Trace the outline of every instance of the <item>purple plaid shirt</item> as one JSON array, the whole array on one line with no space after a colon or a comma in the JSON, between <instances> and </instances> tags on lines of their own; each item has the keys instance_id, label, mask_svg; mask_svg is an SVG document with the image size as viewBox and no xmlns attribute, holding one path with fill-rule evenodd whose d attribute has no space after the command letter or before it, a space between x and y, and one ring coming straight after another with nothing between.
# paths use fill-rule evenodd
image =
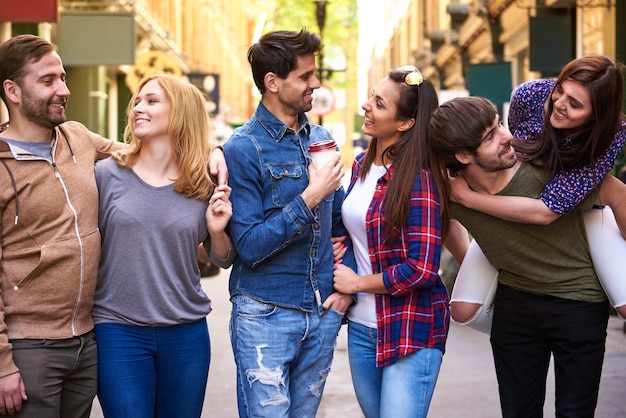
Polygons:
<instances>
[{"instance_id":1,"label":"purple plaid shirt","mask_svg":"<svg viewBox=\"0 0 626 418\"><path fill-rule=\"evenodd\" d=\"M376 294L376 304L378 339L376 354L376 363L378 367L390 365L400 358L424 348L435 348L444 351L449 327L449 303L447 290L438 273L442 246L440 219L440 199L430 171L424 171L415 178L411 194L411 206L408 219L391 245L385 241L384 218L384 195L393 172L393 164L386 174L379 179L373 198L369 204L365 224L373 273L383 273L384 284L390 294ZM346 195L350 193L359 175L364 157L362 152L353 163L351 181Z\"/></svg>"},{"instance_id":2,"label":"purple plaid shirt","mask_svg":"<svg viewBox=\"0 0 626 418\"><path fill-rule=\"evenodd\" d=\"M615 162L626 142L626 122L622 121L621 127L610 146L595 162L593 166L588 165L574 169L558 171L553 179L547 184L542 193L541 198L548 208L557 214L562 215L572 210L576 206L592 191L597 187L605 176L613 169ZM553 78L533 80L521 84L512 92L508 120L509 127L514 137L522 139L529 139L539 135L543 127L544 106L557 80ZM563 141L571 141L571 138L563 138Z\"/></svg>"}]
</instances>

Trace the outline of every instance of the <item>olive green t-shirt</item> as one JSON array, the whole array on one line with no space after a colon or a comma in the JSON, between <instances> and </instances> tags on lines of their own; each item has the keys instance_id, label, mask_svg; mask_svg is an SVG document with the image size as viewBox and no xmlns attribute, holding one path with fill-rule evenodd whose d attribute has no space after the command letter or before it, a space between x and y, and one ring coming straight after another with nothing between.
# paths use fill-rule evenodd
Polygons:
<instances>
[{"instance_id":1,"label":"olive green t-shirt","mask_svg":"<svg viewBox=\"0 0 626 418\"><path fill-rule=\"evenodd\" d=\"M560 217L548 225L533 225L507 221L470 209L458 204L452 204L451 210L452 216L464 225L480 246L488 260L499 272L498 281L518 290L539 294L545 294L567 299L591 302L602 302L606 297L593 267L581 211L590 210L597 197L597 190L591 194L572 211ZM508 195L538 198L548 180L543 171L527 163L522 163L511 181L498 195Z\"/></svg>"}]
</instances>

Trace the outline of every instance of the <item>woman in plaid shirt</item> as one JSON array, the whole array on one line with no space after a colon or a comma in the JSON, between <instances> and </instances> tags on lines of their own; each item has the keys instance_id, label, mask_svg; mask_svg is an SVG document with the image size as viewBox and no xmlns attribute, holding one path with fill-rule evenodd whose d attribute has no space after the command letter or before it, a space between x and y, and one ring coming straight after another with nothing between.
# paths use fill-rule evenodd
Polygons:
<instances>
[{"instance_id":1,"label":"woman in plaid shirt","mask_svg":"<svg viewBox=\"0 0 626 418\"><path fill-rule=\"evenodd\" d=\"M426 417L441 363L449 326L448 292L438 273L443 235L448 223L440 186L447 187L447 180L437 161L430 161L427 142L429 116L438 104L436 90L430 81L425 79L415 67L401 67L392 71L373 90L369 99L362 107L365 112L364 132L372 137L368 150L357 157L353 164L351 180L342 208L342 217L354 247L357 264L357 273L343 264L336 264L334 280L336 290L356 295L357 302L348 313L348 348L352 378L359 403L366 417Z\"/></svg>"}]
</instances>

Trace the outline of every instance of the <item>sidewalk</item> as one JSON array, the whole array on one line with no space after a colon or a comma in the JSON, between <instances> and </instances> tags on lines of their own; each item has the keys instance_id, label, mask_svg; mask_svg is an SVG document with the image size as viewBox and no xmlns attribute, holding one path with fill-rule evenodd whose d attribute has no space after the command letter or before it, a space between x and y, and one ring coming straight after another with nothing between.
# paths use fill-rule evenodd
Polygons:
<instances>
[{"instance_id":1,"label":"sidewalk","mask_svg":"<svg viewBox=\"0 0 626 418\"><path fill-rule=\"evenodd\" d=\"M468 328L452 324L450 331L446 352L430 409L429 418L499 418L500 413L496 379L488 336ZM235 367L231 349L228 328L230 305L228 298L228 271L222 271L217 277L202 279L202 286L212 300L214 310L208 317L212 348L211 364L202 418L237 418L235 379ZM626 418L626 405L624 385L626 381L626 335L622 331L622 321L612 316L609 322L604 366L596 418ZM346 330L343 326L338 339L332 370L328 379L317 418L362 418L352 387L347 356ZM554 416L554 387L553 370L549 371L544 413L546 417ZM102 413L96 400L91 418L102 418Z\"/></svg>"}]
</instances>

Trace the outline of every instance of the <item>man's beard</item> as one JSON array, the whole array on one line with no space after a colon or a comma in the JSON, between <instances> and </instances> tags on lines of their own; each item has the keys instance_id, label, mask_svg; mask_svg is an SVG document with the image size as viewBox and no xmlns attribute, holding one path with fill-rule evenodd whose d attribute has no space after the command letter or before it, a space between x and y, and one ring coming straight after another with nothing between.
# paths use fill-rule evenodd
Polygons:
<instances>
[{"instance_id":1,"label":"man's beard","mask_svg":"<svg viewBox=\"0 0 626 418\"><path fill-rule=\"evenodd\" d=\"M28 96L24 96L22 111L24 116L31 122L37 125L48 129L52 129L62 123L66 122L66 117L64 111L57 117L52 118L48 110L49 103L42 100L33 100Z\"/></svg>"},{"instance_id":2,"label":"man's beard","mask_svg":"<svg viewBox=\"0 0 626 418\"><path fill-rule=\"evenodd\" d=\"M504 160L500 159L496 160L488 160L484 159L479 155L475 155L475 161L476 165L480 167L483 171L488 172L495 172L508 169L514 166L517 160L518 159Z\"/></svg>"}]
</instances>

